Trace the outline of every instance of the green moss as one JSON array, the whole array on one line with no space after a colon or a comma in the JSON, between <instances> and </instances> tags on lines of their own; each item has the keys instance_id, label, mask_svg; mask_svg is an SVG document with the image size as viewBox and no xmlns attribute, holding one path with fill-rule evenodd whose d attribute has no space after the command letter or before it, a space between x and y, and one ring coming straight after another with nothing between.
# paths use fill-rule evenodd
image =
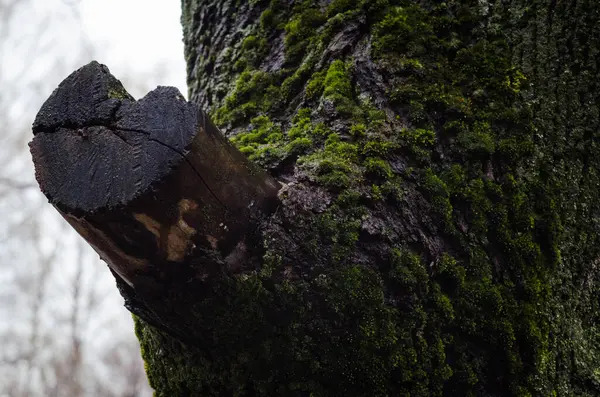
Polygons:
<instances>
[{"instance_id":1,"label":"green moss","mask_svg":"<svg viewBox=\"0 0 600 397\"><path fill-rule=\"evenodd\" d=\"M301 157L298 161L298 165L304 169L311 170L318 182L327 187L337 190L348 188L360 177L360 170L351 162L343 158L337 158L326 151L318 151L309 156Z\"/></svg>"},{"instance_id":2,"label":"green moss","mask_svg":"<svg viewBox=\"0 0 600 397\"><path fill-rule=\"evenodd\" d=\"M396 204L400 203L403 197L403 193L401 179L398 177L393 178L393 179L385 181L381 186L381 190L382 194L386 196L392 203Z\"/></svg>"},{"instance_id":3,"label":"green moss","mask_svg":"<svg viewBox=\"0 0 600 397\"><path fill-rule=\"evenodd\" d=\"M400 136L406 141L409 146L414 147L431 147L435 144L436 138L435 132L433 130L416 128L418 129L403 129Z\"/></svg>"},{"instance_id":4,"label":"green moss","mask_svg":"<svg viewBox=\"0 0 600 397\"><path fill-rule=\"evenodd\" d=\"M488 156L495 151L495 141L493 137L491 127L489 123L481 122L475 122L473 125L472 130L462 130L458 135L457 141L463 150L464 150L470 155L478 157L479 156Z\"/></svg>"},{"instance_id":5,"label":"green moss","mask_svg":"<svg viewBox=\"0 0 600 397\"><path fill-rule=\"evenodd\" d=\"M394 7L388 10L383 20L375 25L373 46L375 54L381 56L387 53L401 53L411 57L422 55L428 50L428 44L433 38L432 26L428 22L428 15L422 8L417 5L412 5L405 7Z\"/></svg>"},{"instance_id":6,"label":"green moss","mask_svg":"<svg viewBox=\"0 0 600 397\"><path fill-rule=\"evenodd\" d=\"M389 179L393 176L393 172L388 162L380 158L367 157L364 162L365 169L367 173L377 178L385 179Z\"/></svg>"},{"instance_id":7,"label":"green moss","mask_svg":"<svg viewBox=\"0 0 600 397\"><path fill-rule=\"evenodd\" d=\"M449 191L446 184L429 168L425 170L423 185L425 190L429 193L433 207L441 218L442 222L448 231L452 232L454 228L453 223L453 208L449 198L450 198Z\"/></svg>"},{"instance_id":8,"label":"green moss","mask_svg":"<svg viewBox=\"0 0 600 397\"><path fill-rule=\"evenodd\" d=\"M327 9L327 15L329 18L333 17L337 14L344 13L344 12L353 10L358 6L359 1L355 0L333 0L329 5Z\"/></svg>"},{"instance_id":9,"label":"green moss","mask_svg":"<svg viewBox=\"0 0 600 397\"><path fill-rule=\"evenodd\" d=\"M250 132L237 135L231 140L235 143L239 143L243 145L254 144L262 144L267 143L270 139L268 138L274 134L280 134L281 129L266 116L259 116L251 119L251 124L254 128Z\"/></svg>"},{"instance_id":10,"label":"green moss","mask_svg":"<svg viewBox=\"0 0 600 397\"><path fill-rule=\"evenodd\" d=\"M307 108L300 108L296 113L292 119L294 125L299 125L306 126L311 123L310 122L311 113L311 109Z\"/></svg>"},{"instance_id":11,"label":"green moss","mask_svg":"<svg viewBox=\"0 0 600 397\"><path fill-rule=\"evenodd\" d=\"M311 122L310 108L299 109L290 128L284 133L279 124L274 122L268 117L263 115L252 118L249 131L239 133L232 138L232 142L245 154L252 160L267 168L273 168L289 157L295 157L314 151L313 137L322 137L327 131L322 123L315 125ZM332 145L329 150L334 150Z\"/></svg>"},{"instance_id":12,"label":"green moss","mask_svg":"<svg viewBox=\"0 0 600 397\"><path fill-rule=\"evenodd\" d=\"M108 98L119 99L127 99L132 100L134 99L125 89L121 84L120 82L116 81L109 88L107 93L108 97Z\"/></svg>"},{"instance_id":13,"label":"green moss","mask_svg":"<svg viewBox=\"0 0 600 397\"><path fill-rule=\"evenodd\" d=\"M418 296L425 296L428 292L428 282L429 276L427 271L420 258L417 254L397 248L393 248L391 253L392 255L392 265L389 276L392 281L401 284L403 293L410 294L414 294Z\"/></svg>"},{"instance_id":14,"label":"green moss","mask_svg":"<svg viewBox=\"0 0 600 397\"><path fill-rule=\"evenodd\" d=\"M308 83L305 90L305 94L308 99L315 99L319 97L323 93L325 78L327 71L321 71L313 74L312 78Z\"/></svg>"},{"instance_id":15,"label":"green moss","mask_svg":"<svg viewBox=\"0 0 600 397\"><path fill-rule=\"evenodd\" d=\"M269 31L274 28L275 28L277 24L276 21L276 15L273 9L272 8L268 8L261 13L260 20L260 27L265 31Z\"/></svg>"},{"instance_id":16,"label":"green moss","mask_svg":"<svg viewBox=\"0 0 600 397\"><path fill-rule=\"evenodd\" d=\"M242 47L244 50L248 50L253 49L257 47L259 43L259 39L255 36L254 35L250 35L246 37L242 43Z\"/></svg>"},{"instance_id":17,"label":"green moss","mask_svg":"<svg viewBox=\"0 0 600 397\"><path fill-rule=\"evenodd\" d=\"M305 83L309 78L315 63L315 58L310 56L309 56L292 75L285 79L282 85L282 89L281 89L283 97L288 101L295 97L299 93L300 93Z\"/></svg>"},{"instance_id":18,"label":"green moss","mask_svg":"<svg viewBox=\"0 0 600 397\"><path fill-rule=\"evenodd\" d=\"M329 136L332 132L327 126L325 123L321 122L314 126L315 127L311 131L312 134L318 137L324 137Z\"/></svg>"},{"instance_id":19,"label":"green moss","mask_svg":"<svg viewBox=\"0 0 600 397\"><path fill-rule=\"evenodd\" d=\"M371 186L371 198L376 201L383 200L384 198L384 194L380 186L375 184Z\"/></svg>"},{"instance_id":20,"label":"green moss","mask_svg":"<svg viewBox=\"0 0 600 397\"><path fill-rule=\"evenodd\" d=\"M355 106L352 101L353 96L354 97L349 70L349 66L340 60L335 60L330 65L325 76L324 84L323 97L332 101L336 107L337 111L343 114L351 114L354 110Z\"/></svg>"},{"instance_id":21,"label":"green moss","mask_svg":"<svg viewBox=\"0 0 600 397\"><path fill-rule=\"evenodd\" d=\"M297 155L302 154L308 151L313 147L313 143L311 139L306 137L300 137L295 139L285 146L285 151L293 155Z\"/></svg>"},{"instance_id":22,"label":"green moss","mask_svg":"<svg viewBox=\"0 0 600 397\"><path fill-rule=\"evenodd\" d=\"M364 137L366 134L367 127L362 123L359 124L353 124L350 129L350 134L356 139Z\"/></svg>"},{"instance_id":23,"label":"green moss","mask_svg":"<svg viewBox=\"0 0 600 397\"><path fill-rule=\"evenodd\" d=\"M369 140L363 145L362 150L363 155L368 156L372 156L387 157L394 153L398 146L393 142L385 140L375 138ZM365 133L357 133L353 133L354 136L363 137ZM359 124L359 127L365 125ZM359 128L359 131L362 131L362 128ZM353 124L353 129L355 126Z\"/></svg>"},{"instance_id":24,"label":"green moss","mask_svg":"<svg viewBox=\"0 0 600 397\"><path fill-rule=\"evenodd\" d=\"M221 124L237 124L260 112L266 112L278 104L279 98L279 89L275 86L276 80L270 75L264 72L253 70L255 71L246 71L241 74L236 83L234 90L225 100L225 104L215 112L213 116L216 123Z\"/></svg>"},{"instance_id":25,"label":"green moss","mask_svg":"<svg viewBox=\"0 0 600 397\"><path fill-rule=\"evenodd\" d=\"M285 24L285 32L286 58L289 63L296 63L301 59L304 52L308 46L312 38L315 37L317 28L325 22L325 17L321 11L310 1L305 1L296 6L292 18Z\"/></svg>"},{"instance_id":26,"label":"green moss","mask_svg":"<svg viewBox=\"0 0 600 397\"><path fill-rule=\"evenodd\" d=\"M409 104L409 118L412 123L417 126L422 126L426 124L429 120L425 105L421 102L416 100L411 100Z\"/></svg>"}]
</instances>

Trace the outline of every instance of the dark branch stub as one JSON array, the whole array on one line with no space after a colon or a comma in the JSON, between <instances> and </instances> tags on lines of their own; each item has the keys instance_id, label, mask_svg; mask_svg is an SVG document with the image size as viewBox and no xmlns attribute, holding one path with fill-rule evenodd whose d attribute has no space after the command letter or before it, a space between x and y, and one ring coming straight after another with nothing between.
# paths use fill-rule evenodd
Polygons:
<instances>
[{"instance_id":1,"label":"dark branch stub","mask_svg":"<svg viewBox=\"0 0 600 397\"><path fill-rule=\"evenodd\" d=\"M36 170L36 177L43 191L51 201L61 209L69 213L78 212L87 213L128 203L148 190L152 184L161 180L183 159L182 155L191 143L204 116L196 107L184 101L177 89L168 87L159 87L137 102L127 94L119 81L111 75L106 67L95 61L68 76L43 105L33 125L35 137L30 145Z\"/></svg>"},{"instance_id":2,"label":"dark branch stub","mask_svg":"<svg viewBox=\"0 0 600 397\"><path fill-rule=\"evenodd\" d=\"M214 271L240 271L245 268L253 250L253 235L276 206L278 183L247 160L217 129L197 106L186 101L176 88L158 87L136 102L106 67L94 61L76 71L65 79L42 106L33 125L34 138L30 144L37 180L41 189L58 211L94 248L115 273L131 310L139 312L151 323L165 322L160 313L173 313L172 306L182 303L159 298L170 288L182 289L178 283L185 278L187 288L195 288Z\"/></svg>"}]
</instances>

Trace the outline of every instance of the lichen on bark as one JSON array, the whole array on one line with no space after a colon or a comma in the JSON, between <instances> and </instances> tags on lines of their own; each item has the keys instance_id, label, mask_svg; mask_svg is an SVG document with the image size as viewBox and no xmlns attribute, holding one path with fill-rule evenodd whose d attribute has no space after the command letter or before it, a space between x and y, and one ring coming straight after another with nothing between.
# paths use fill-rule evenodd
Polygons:
<instances>
[{"instance_id":1,"label":"lichen on bark","mask_svg":"<svg viewBox=\"0 0 600 397\"><path fill-rule=\"evenodd\" d=\"M136 326L151 383L159 395L287 395L536 396L597 395L600 391L597 285L598 267L598 160L596 138L598 123L597 54L599 6L592 2L512 1L508 2L372 0L296 1L183 1L183 21L191 99L207 110L239 149L285 184L278 195L282 203L262 232L263 249L259 269L238 274L222 274L207 282L203 301L194 303L194 322L204 338L186 346L138 320Z\"/></svg>"}]
</instances>

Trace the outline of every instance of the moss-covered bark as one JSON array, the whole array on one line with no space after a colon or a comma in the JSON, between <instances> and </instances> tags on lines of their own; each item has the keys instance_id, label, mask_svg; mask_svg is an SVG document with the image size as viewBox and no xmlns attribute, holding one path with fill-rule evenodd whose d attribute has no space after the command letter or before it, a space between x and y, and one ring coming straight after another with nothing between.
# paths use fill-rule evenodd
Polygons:
<instances>
[{"instance_id":1,"label":"moss-covered bark","mask_svg":"<svg viewBox=\"0 0 600 397\"><path fill-rule=\"evenodd\" d=\"M201 301L192 303L198 343L184 345L138 320L137 327L151 383L159 396L234 395L389 396L546 396L599 395L600 381L597 283L600 253L597 218L600 212L597 138L599 121L598 56L600 5L591 0L478 1L336 0L328 2L273 0L183 0L183 22L191 99L211 112L213 119L243 152L285 184L280 193L281 205L262 233L262 257L256 270L218 276L208 282Z\"/></svg>"}]
</instances>

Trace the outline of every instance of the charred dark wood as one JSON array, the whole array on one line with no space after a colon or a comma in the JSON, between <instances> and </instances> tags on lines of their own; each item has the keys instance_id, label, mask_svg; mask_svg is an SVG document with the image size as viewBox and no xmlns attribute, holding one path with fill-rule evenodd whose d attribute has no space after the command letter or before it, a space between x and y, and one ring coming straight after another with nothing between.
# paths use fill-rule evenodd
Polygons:
<instances>
[{"instance_id":1,"label":"charred dark wood","mask_svg":"<svg viewBox=\"0 0 600 397\"><path fill-rule=\"evenodd\" d=\"M220 272L238 272L253 265L250 260L255 254L255 235L266 215L275 209L278 183L251 163L227 140L198 107L186 101L176 88L159 87L138 101L134 100L104 65L93 62L76 71L63 81L43 105L33 125L34 137L30 145L38 181L42 190L59 212L96 251L114 273L129 309L151 323L189 340L195 335L183 326L189 304L201 290L202 282Z\"/></svg>"}]
</instances>

